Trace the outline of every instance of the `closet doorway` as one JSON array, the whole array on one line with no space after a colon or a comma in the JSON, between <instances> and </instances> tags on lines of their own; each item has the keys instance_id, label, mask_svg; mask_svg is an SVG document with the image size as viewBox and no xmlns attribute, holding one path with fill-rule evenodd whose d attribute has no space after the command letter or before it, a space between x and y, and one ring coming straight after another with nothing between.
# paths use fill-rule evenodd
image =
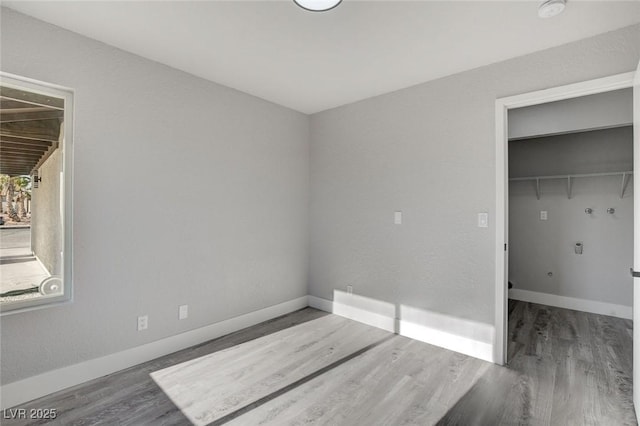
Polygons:
<instances>
[{"instance_id":1,"label":"closet doorway","mask_svg":"<svg viewBox=\"0 0 640 426\"><path fill-rule=\"evenodd\" d=\"M632 87L598 94L510 110L508 114L509 147L508 266L509 299L610 316L632 320L633 281L628 269L633 263L633 107Z\"/></svg>"},{"instance_id":2,"label":"closet doorway","mask_svg":"<svg viewBox=\"0 0 640 426\"><path fill-rule=\"evenodd\" d=\"M639 178L632 172L640 167L640 139L638 134L639 94L637 72L614 76L496 100L496 115L497 200L496 209L496 331L494 343L495 363L504 364L508 362L509 277L513 278L513 298L527 299L525 305L554 305L569 309L598 312L590 315L617 315L622 322L634 312L638 316L640 291L635 291L629 268L640 266L638 249L640 241ZM627 110L626 123L611 124L593 123L568 129L557 128L530 135L515 135L511 120L528 109L540 112L560 105L579 104L591 97L610 98L620 94L630 99L635 120L631 120ZM546 333L539 325L550 319L543 316L534 319L539 322L530 330L533 335ZM601 108L596 118L601 119L611 110ZM637 376L638 350L637 346L633 353ZM597 280L606 280L598 288L590 285ZM603 147L602 139L613 141L610 147ZM629 377L627 395L631 396L632 382ZM510 230L519 238L518 242L512 241ZM637 334L632 342L636 346L640 340ZM613 261L610 252L620 253ZM548 118L541 123L549 126ZM582 119L588 114L577 114Z\"/></svg>"}]
</instances>

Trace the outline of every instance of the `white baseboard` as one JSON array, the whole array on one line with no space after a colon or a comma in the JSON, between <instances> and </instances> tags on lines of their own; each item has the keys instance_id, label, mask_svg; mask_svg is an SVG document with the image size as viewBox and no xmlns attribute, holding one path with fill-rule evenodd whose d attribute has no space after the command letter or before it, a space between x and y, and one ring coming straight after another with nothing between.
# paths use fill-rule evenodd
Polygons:
<instances>
[{"instance_id":1,"label":"white baseboard","mask_svg":"<svg viewBox=\"0 0 640 426\"><path fill-rule=\"evenodd\" d=\"M333 302L329 300L309 295L308 298L308 305L313 308L321 310L327 312L332 312Z\"/></svg>"},{"instance_id":2,"label":"white baseboard","mask_svg":"<svg viewBox=\"0 0 640 426\"><path fill-rule=\"evenodd\" d=\"M308 297L305 296L193 330L120 352L47 372L39 375L4 385L0 389L0 408L4 409L15 406L82 383L152 360L157 358L222 336L308 306Z\"/></svg>"},{"instance_id":3,"label":"white baseboard","mask_svg":"<svg viewBox=\"0 0 640 426\"><path fill-rule=\"evenodd\" d=\"M516 288L509 290L509 298L511 299L557 307L610 316L627 319L632 319L632 306L620 305L590 300L531 291Z\"/></svg>"},{"instance_id":4,"label":"white baseboard","mask_svg":"<svg viewBox=\"0 0 640 426\"><path fill-rule=\"evenodd\" d=\"M339 294L334 293L334 298L339 301L332 301L309 295L309 306L392 332L417 340L487 361L494 362L493 345L493 337L494 329L492 325L465 320L436 313L428 312L414 308L406 308L399 314L403 318L398 319L395 305L382 306L385 302L374 301L370 309L362 307L367 303L362 296ZM354 303L349 303L349 298L354 298Z\"/></svg>"}]
</instances>

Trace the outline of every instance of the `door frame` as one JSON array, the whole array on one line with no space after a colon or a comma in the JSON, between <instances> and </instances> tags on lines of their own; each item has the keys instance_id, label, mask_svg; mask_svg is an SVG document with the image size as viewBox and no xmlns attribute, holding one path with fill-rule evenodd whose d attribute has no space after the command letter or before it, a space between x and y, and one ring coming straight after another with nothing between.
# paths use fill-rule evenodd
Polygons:
<instances>
[{"instance_id":1,"label":"door frame","mask_svg":"<svg viewBox=\"0 0 640 426\"><path fill-rule=\"evenodd\" d=\"M551 88L497 99L495 104L496 172L496 219L495 272L496 276L495 287L495 330L493 346L494 362L500 365L507 363L508 275L508 129L507 117L508 110L601 93L633 87L635 72L628 72L607 77ZM634 139L634 151L639 152L640 148Z\"/></svg>"}]
</instances>

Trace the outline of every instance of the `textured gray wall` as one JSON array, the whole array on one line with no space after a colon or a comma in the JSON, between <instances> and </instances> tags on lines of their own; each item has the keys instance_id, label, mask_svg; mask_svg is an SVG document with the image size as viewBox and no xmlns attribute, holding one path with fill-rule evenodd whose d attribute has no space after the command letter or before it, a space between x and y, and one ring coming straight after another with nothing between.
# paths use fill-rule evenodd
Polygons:
<instances>
[{"instance_id":1,"label":"textured gray wall","mask_svg":"<svg viewBox=\"0 0 640 426\"><path fill-rule=\"evenodd\" d=\"M310 294L331 299L333 290L354 284L355 293L488 323L492 323L494 284L494 98L634 70L640 56L640 25L590 39L463 73L312 116L311 139L307 116L188 75L7 10L1 10L2 70L75 88L76 92L74 221L74 257L75 303L2 318L2 384L131 347L304 295L308 277ZM142 334L135 330L135 317L143 312L150 315L150 329ZM475 228L477 211L489 211L491 229ZM177 305L190 304L190 319L177 322ZM405 225L393 226L393 210L405 211ZM313 235L309 253L308 229ZM309 228L309 193L312 212Z\"/></svg>"},{"instance_id":2,"label":"textured gray wall","mask_svg":"<svg viewBox=\"0 0 640 426\"><path fill-rule=\"evenodd\" d=\"M60 205L60 173L62 169L62 149L56 149L39 170L39 176L42 180L37 188L32 189L32 217L31 228L32 250L48 270L51 275L61 276L63 267L61 254L62 248L62 221Z\"/></svg>"},{"instance_id":3,"label":"textured gray wall","mask_svg":"<svg viewBox=\"0 0 640 426\"><path fill-rule=\"evenodd\" d=\"M308 252L309 118L302 114L130 54L3 8L1 22L1 58L3 71L75 88L74 297L73 304L2 317L1 374L3 384L156 340L306 295ZM136 330L136 316L149 314L149 329L143 333ZM188 320L178 321L178 305L190 304Z\"/></svg>"},{"instance_id":4,"label":"textured gray wall","mask_svg":"<svg viewBox=\"0 0 640 426\"><path fill-rule=\"evenodd\" d=\"M628 88L603 93L510 110L508 112L508 124L509 138L512 139L555 134L585 130L629 125L633 124L633 88Z\"/></svg>"},{"instance_id":5,"label":"textured gray wall","mask_svg":"<svg viewBox=\"0 0 640 426\"><path fill-rule=\"evenodd\" d=\"M314 115L311 121L311 256L309 293L330 300L333 291L353 284L355 293L385 301L491 324L494 319L495 274L494 270L495 224L495 102L498 98L634 70L640 57L640 24L613 32L462 73ZM489 229L477 228L477 212L489 211ZM393 225L393 210L404 211L404 225Z\"/></svg>"},{"instance_id":6,"label":"textured gray wall","mask_svg":"<svg viewBox=\"0 0 640 426\"><path fill-rule=\"evenodd\" d=\"M621 177L574 178L571 199L567 198L567 180L541 180L541 199L537 200L532 181L510 182L509 207L509 279L520 289L631 306L634 286L628 269L633 263L633 183L629 182L624 198L620 199ZM553 175L573 173L590 173L632 170L633 144L633 127L622 128L510 142L510 171L515 176ZM584 244L583 255L576 255L573 248L576 241ZM548 211L548 220L540 221L539 216L541 210ZM615 215L606 214L607 207L615 207ZM588 207L595 211L591 216L583 211Z\"/></svg>"},{"instance_id":7,"label":"textured gray wall","mask_svg":"<svg viewBox=\"0 0 640 426\"><path fill-rule=\"evenodd\" d=\"M594 173L629 171L633 170L633 126L625 126L620 128L597 130L593 131L513 141L509 142L509 177L525 177L529 176Z\"/></svg>"}]
</instances>

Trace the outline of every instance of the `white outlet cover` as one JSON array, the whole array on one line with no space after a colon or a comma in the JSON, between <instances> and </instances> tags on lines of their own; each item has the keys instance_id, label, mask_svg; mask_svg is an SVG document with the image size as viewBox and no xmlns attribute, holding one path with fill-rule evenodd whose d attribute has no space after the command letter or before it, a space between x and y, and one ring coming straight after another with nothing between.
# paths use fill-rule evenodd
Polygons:
<instances>
[{"instance_id":1,"label":"white outlet cover","mask_svg":"<svg viewBox=\"0 0 640 426\"><path fill-rule=\"evenodd\" d=\"M179 307L179 318L180 320L185 319L188 317L188 305L182 305L180 306Z\"/></svg>"},{"instance_id":2,"label":"white outlet cover","mask_svg":"<svg viewBox=\"0 0 640 426\"><path fill-rule=\"evenodd\" d=\"M548 212L546 211L540 211L540 220L545 220L545 222L548 218Z\"/></svg>"},{"instance_id":3,"label":"white outlet cover","mask_svg":"<svg viewBox=\"0 0 640 426\"><path fill-rule=\"evenodd\" d=\"M146 316L139 316L137 319L137 327L138 331L146 330L148 327L148 316L144 315Z\"/></svg>"}]
</instances>

